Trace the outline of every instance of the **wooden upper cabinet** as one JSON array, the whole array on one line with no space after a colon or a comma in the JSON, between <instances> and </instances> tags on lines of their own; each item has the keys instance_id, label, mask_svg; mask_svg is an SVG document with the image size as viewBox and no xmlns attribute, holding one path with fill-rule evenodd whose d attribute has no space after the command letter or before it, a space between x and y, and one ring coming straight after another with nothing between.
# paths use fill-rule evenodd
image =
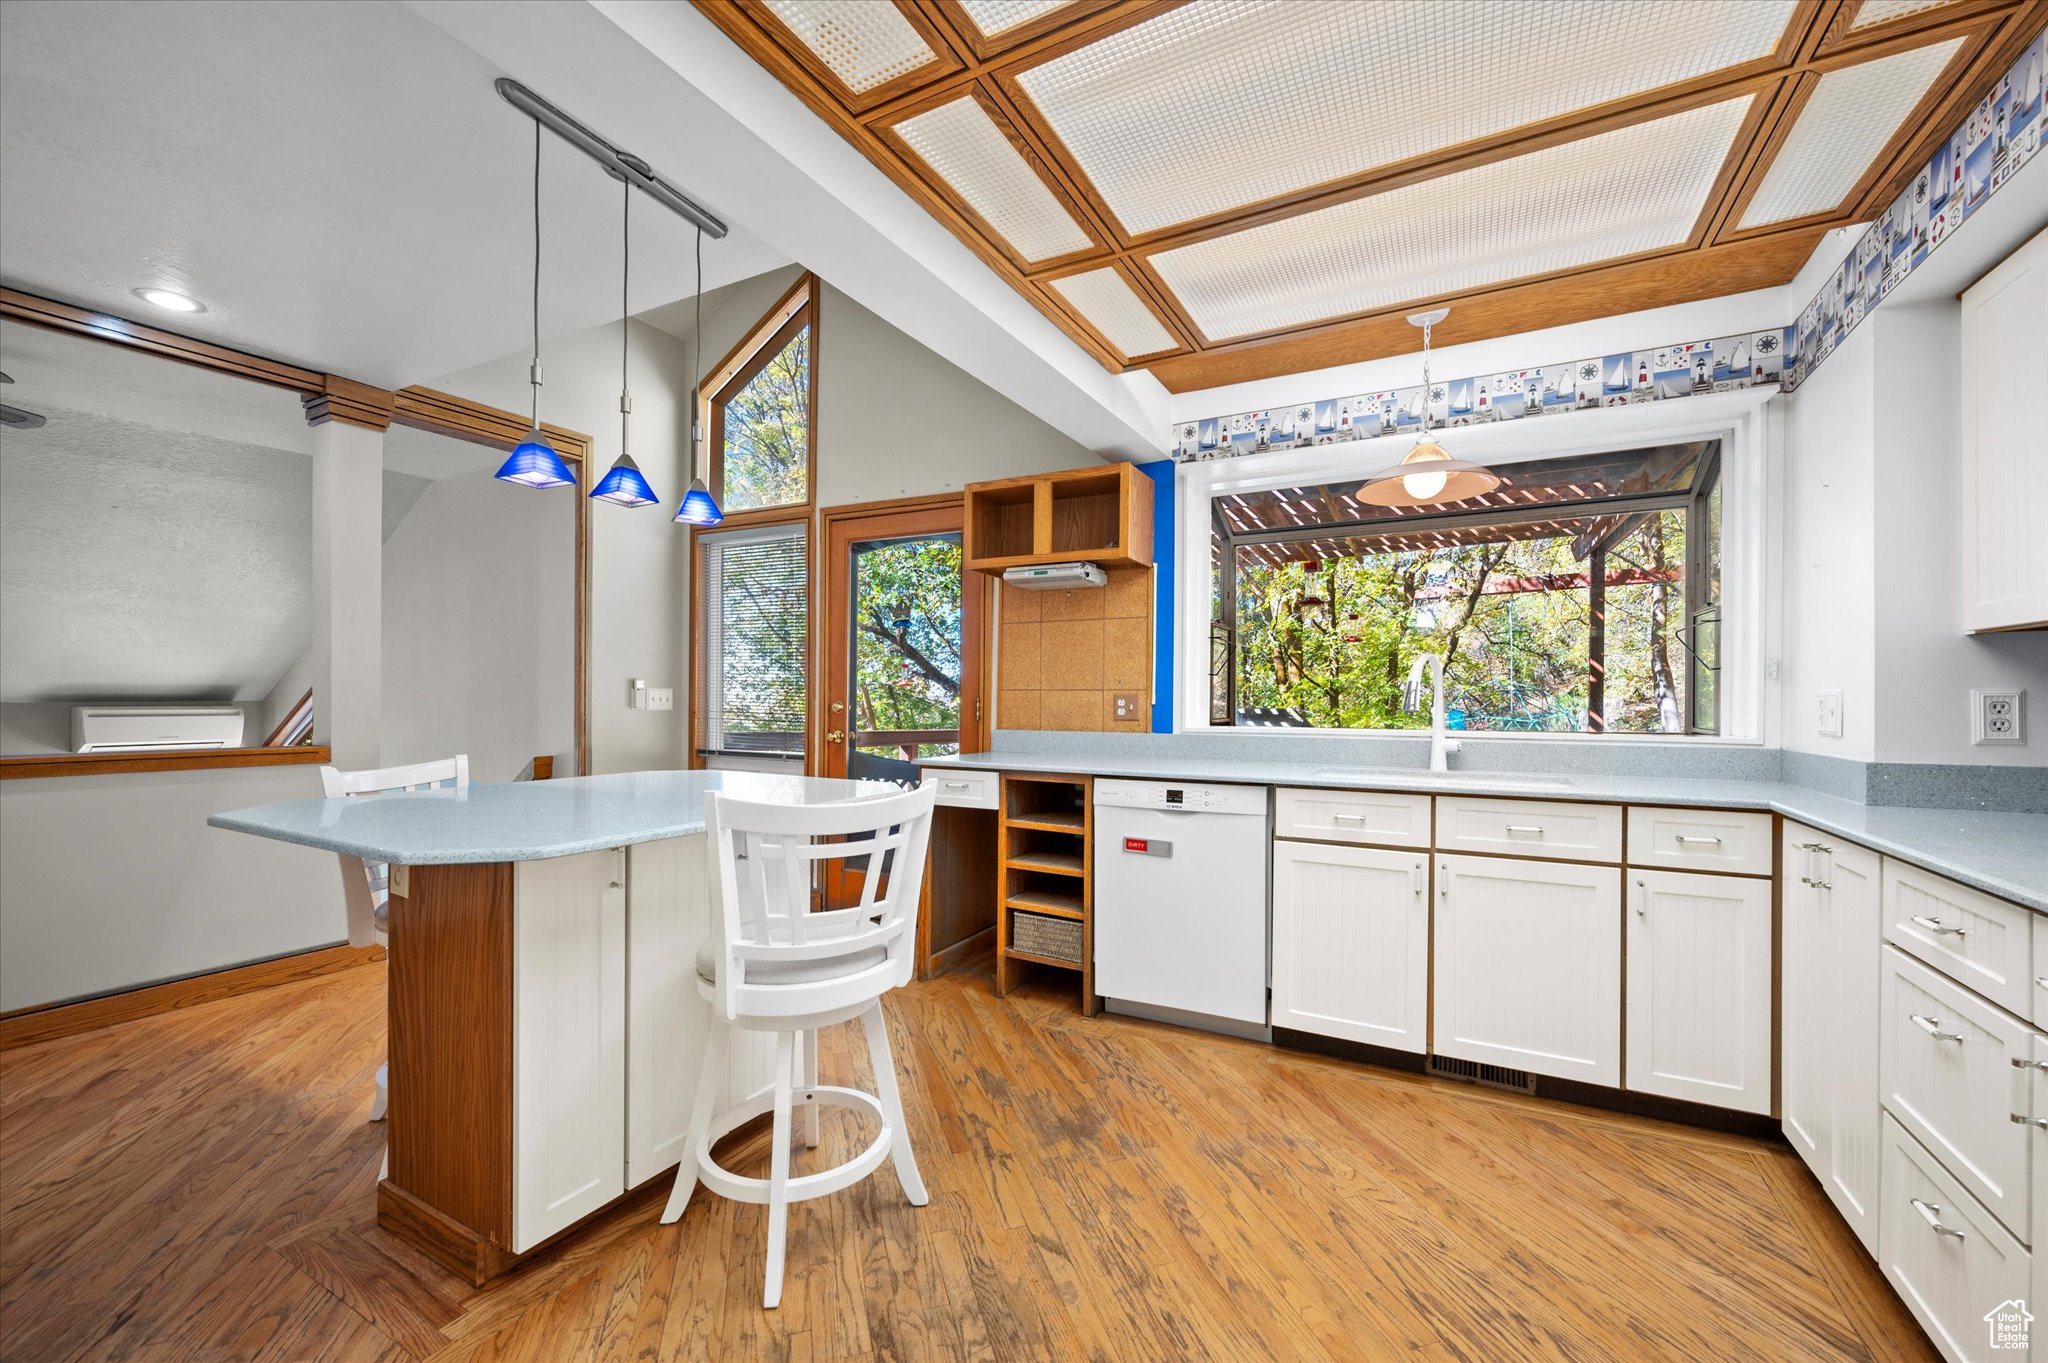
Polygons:
<instances>
[{"instance_id":1,"label":"wooden upper cabinet","mask_svg":"<svg viewBox=\"0 0 2048 1363\"><path fill-rule=\"evenodd\" d=\"M1081 561L1105 566L1152 565L1153 483L1131 464L1116 464L967 485L965 554L968 570L997 573L1011 567Z\"/></svg>"}]
</instances>

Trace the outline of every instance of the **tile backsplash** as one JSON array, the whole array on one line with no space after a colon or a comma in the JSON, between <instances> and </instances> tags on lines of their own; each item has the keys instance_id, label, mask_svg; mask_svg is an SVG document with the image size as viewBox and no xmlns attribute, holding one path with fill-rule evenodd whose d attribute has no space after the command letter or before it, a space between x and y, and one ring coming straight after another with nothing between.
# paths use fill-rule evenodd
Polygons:
<instances>
[{"instance_id":1,"label":"tile backsplash","mask_svg":"<svg viewBox=\"0 0 2048 1363\"><path fill-rule=\"evenodd\" d=\"M1149 728L1153 652L1151 567L1107 568L1108 584L1100 589L1028 590L999 586L996 726L1009 729L1143 732ZM1120 692L1133 693L1139 701L1126 721L1114 718L1114 695Z\"/></svg>"}]
</instances>

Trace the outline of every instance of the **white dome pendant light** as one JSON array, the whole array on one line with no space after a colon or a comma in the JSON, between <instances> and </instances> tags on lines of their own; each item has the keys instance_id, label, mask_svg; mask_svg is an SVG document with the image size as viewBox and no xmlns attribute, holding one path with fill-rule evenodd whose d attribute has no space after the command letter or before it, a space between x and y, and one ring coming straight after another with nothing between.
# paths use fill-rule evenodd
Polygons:
<instances>
[{"instance_id":1,"label":"white dome pendant light","mask_svg":"<svg viewBox=\"0 0 2048 1363\"><path fill-rule=\"evenodd\" d=\"M1413 448L1398 463L1374 476L1354 495L1357 502L1376 506L1399 507L1433 506L1464 500L1498 488L1503 479L1485 466L1455 459L1428 434L1432 399L1429 363L1432 327L1449 315L1447 307L1408 316L1407 321L1423 330L1422 434Z\"/></svg>"}]
</instances>

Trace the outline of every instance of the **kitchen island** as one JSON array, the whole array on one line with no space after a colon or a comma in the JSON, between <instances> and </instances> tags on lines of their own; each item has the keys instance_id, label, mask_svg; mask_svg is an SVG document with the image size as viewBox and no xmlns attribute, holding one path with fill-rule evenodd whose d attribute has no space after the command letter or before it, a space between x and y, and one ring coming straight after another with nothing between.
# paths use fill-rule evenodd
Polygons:
<instances>
[{"instance_id":1,"label":"kitchen island","mask_svg":"<svg viewBox=\"0 0 2048 1363\"><path fill-rule=\"evenodd\" d=\"M378 1223L480 1285L542 1249L682 1160L709 1007L696 990L695 954L713 932L703 824L706 791L792 805L843 801L894 789L873 783L751 773L660 771L394 794L370 799L302 800L216 814L210 825L390 865L387 1168L379 1187ZM726 1096L751 1094L769 1082L769 1037L735 1036Z\"/></svg>"}]
</instances>

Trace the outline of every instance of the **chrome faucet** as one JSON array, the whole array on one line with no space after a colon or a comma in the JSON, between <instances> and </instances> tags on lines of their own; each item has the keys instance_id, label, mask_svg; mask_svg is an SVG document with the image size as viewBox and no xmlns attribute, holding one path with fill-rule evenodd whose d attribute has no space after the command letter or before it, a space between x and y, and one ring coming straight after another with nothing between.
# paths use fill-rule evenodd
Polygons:
<instances>
[{"instance_id":1,"label":"chrome faucet","mask_svg":"<svg viewBox=\"0 0 2048 1363\"><path fill-rule=\"evenodd\" d=\"M1448 769L1447 754L1460 749L1459 741L1447 738L1442 656L1438 654L1420 654L1412 663L1403 693L1403 710L1409 714L1420 710L1422 691L1422 674L1427 665L1433 674L1434 689L1431 710L1431 728L1430 771L1445 773Z\"/></svg>"}]
</instances>

